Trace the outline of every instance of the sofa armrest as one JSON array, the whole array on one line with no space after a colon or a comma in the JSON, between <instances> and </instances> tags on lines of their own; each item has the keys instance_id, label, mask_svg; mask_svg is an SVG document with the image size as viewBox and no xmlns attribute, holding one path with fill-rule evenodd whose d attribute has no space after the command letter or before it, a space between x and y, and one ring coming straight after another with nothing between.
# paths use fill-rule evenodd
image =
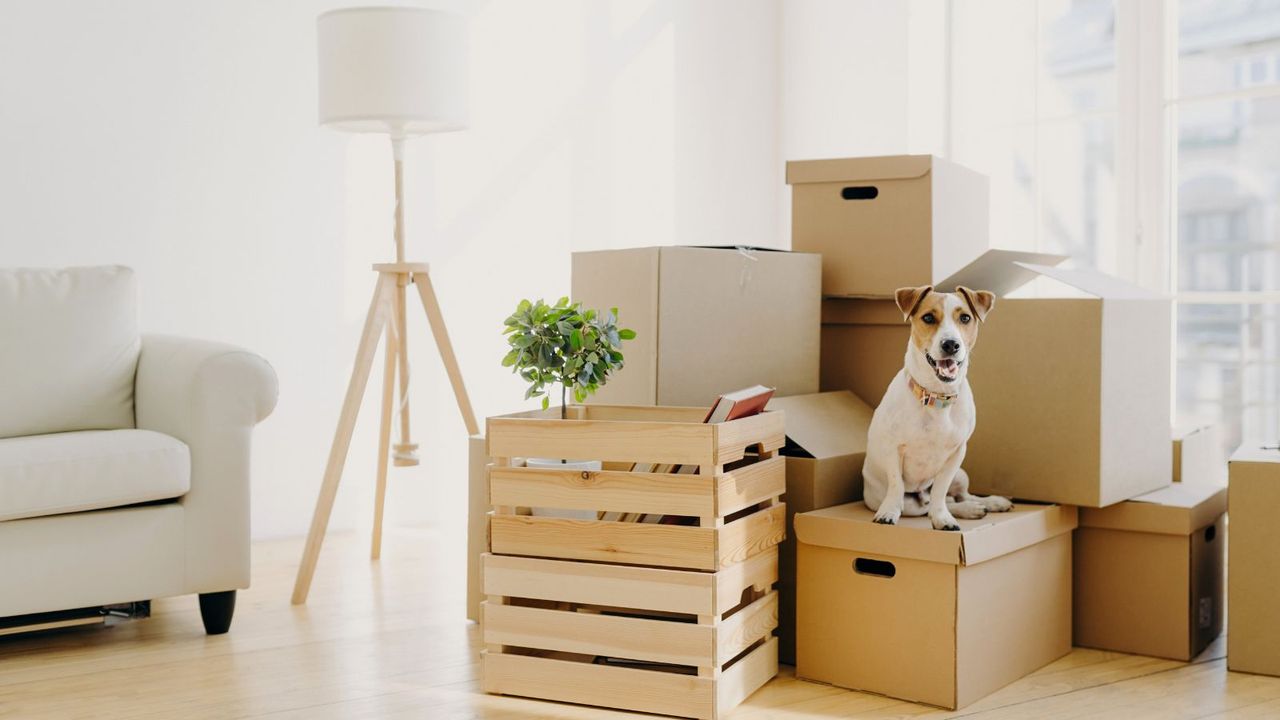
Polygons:
<instances>
[{"instance_id":1,"label":"sofa armrest","mask_svg":"<svg viewBox=\"0 0 1280 720\"><path fill-rule=\"evenodd\" d=\"M272 412L279 392L275 372L265 360L250 352L225 344L169 336L147 335L143 337L135 385L136 427L165 433L187 443L191 456L191 489L181 500L185 510L186 542L186 592L214 592L247 587L249 580L250 441L253 427Z\"/></svg>"}]
</instances>

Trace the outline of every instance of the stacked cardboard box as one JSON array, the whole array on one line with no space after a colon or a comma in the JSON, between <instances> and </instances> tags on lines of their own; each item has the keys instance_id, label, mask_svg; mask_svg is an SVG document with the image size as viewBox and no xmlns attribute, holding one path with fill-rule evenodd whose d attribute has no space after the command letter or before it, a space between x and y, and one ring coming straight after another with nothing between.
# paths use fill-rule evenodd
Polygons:
<instances>
[{"instance_id":1,"label":"stacked cardboard box","mask_svg":"<svg viewBox=\"0 0 1280 720\"><path fill-rule=\"evenodd\" d=\"M896 527L873 524L873 513L861 502L796 515L795 528L799 541L797 663L798 677L950 708L962 707L1068 653L1071 646L1071 531L1076 525L1075 507L1026 505L979 520L960 520L961 532L934 531L927 518L903 518Z\"/></svg>"},{"instance_id":2,"label":"stacked cardboard box","mask_svg":"<svg viewBox=\"0 0 1280 720\"><path fill-rule=\"evenodd\" d=\"M1276 611L1276 598L1280 593L1280 554L1275 550L1280 544L1280 526L1275 521L1276 508L1280 507L1280 443L1267 446L1251 444L1240 447L1232 456L1229 465L1229 513L1232 538L1228 550L1228 669L1235 671L1280 676L1280 612Z\"/></svg>"},{"instance_id":3,"label":"stacked cardboard box","mask_svg":"<svg viewBox=\"0 0 1280 720\"><path fill-rule=\"evenodd\" d=\"M589 401L600 403L685 406L710 406L722 392L758 384L774 387L778 396L818 392L821 255L748 248L700 247L651 247L574 253L572 260L572 298L590 308L621 308L621 324L636 331L637 337L625 345L626 365Z\"/></svg>"},{"instance_id":4,"label":"stacked cardboard box","mask_svg":"<svg viewBox=\"0 0 1280 720\"><path fill-rule=\"evenodd\" d=\"M964 463L974 493L1007 495L1019 501L1014 513L961 522L961 534L933 532L926 519L904 519L896 528L871 525L871 512L858 503L795 515L798 544L797 676L950 707L961 706L1067 652L1071 636L1072 531L1077 507L1115 509L1081 514L1081 555L1075 566L1082 607L1075 631L1084 643L1173 656L1187 655L1217 634L1222 607L1215 556L1225 543L1205 538L1221 532L1221 491L1192 488L1125 502L1172 485L1175 460L1184 475L1202 478L1211 473L1206 436L1184 433L1171 454L1169 443L1171 301L1095 271L1059 269L1063 256L988 249L986 179L938 158L910 156L790 162L786 173L793 190L792 249L823 254L820 385L823 391L849 390L874 407L902 366L911 331L892 297L896 287L929 285L948 293L960 285L994 292L1000 299L980 332L968 377L980 412ZM1166 645L1125 643L1115 618L1090 603L1102 576L1116 569L1097 557L1118 543L1159 557L1159 587L1182 589L1157 607L1160 624ZM1139 589L1118 585L1111 600L1140 611L1150 603ZM1001 627L970 633L985 622L980 607L1021 628L1000 642ZM919 597L941 597L936 613L921 612ZM951 653L929 653L941 641ZM1034 296L1023 289L1037 280Z\"/></svg>"},{"instance_id":5,"label":"stacked cardboard box","mask_svg":"<svg viewBox=\"0 0 1280 720\"><path fill-rule=\"evenodd\" d=\"M1074 644L1081 646L1188 661L1194 657L1222 633L1227 494L1225 485L1187 481L1102 509L1081 509L1074 545Z\"/></svg>"}]
</instances>

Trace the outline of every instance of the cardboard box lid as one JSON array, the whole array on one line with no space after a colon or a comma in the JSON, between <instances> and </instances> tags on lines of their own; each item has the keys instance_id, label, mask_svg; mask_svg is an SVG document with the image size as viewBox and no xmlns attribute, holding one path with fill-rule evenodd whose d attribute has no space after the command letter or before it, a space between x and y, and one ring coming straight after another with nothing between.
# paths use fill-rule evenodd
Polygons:
<instances>
[{"instance_id":1,"label":"cardboard box lid","mask_svg":"<svg viewBox=\"0 0 1280 720\"><path fill-rule=\"evenodd\" d=\"M1163 296L1122 280L1091 269L1066 269L1017 261L1018 265L1099 298L1112 299L1155 299Z\"/></svg>"},{"instance_id":2,"label":"cardboard box lid","mask_svg":"<svg viewBox=\"0 0 1280 720\"><path fill-rule=\"evenodd\" d=\"M1081 508L1079 516L1079 526L1163 534L1188 535L1211 524L1227 510L1227 486L1215 483L1184 482L1172 485L1105 508Z\"/></svg>"},{"instance_id":3,"label":"cardboard box lid","mask_svg":"<svg viewBox=\"0 0 1280 720\"><path fill-rule=\"evenodd\" d=\"M929 173L934 162L946 162L931 155L898 155L854 158L789 161L786 165L786 182L791 185L808 183L851 182L910 179L921 177Z\"/></svg>"},{"instance_id":4,"label":"cardboard box lid","mask_svg":"<svg viewBox=\"0 0 1280 720\"><path fill-rule=\"evenodd\" d=\"M874 513L861 501L795 515L794 532L801 543L837 548L870 554L960 565L975 565L1071 531L1076 527L1076 508L1068 506L1020 504L1008 513L991 513L981 520L959 520L961 532L934 531L927 517L902 518L895 527L872 523Z\"/></svg>"},{"instance_id":5,"label":"cardboard box lid","mask_svg":"<svg viewBox=\"0 0 1280 720\"><path fill-rule=\"evenodd\" d=\"M1230 462L1273 463L1280 463L1280 443L1274 443L1263 445L1255 443L1247 443L1237 448L1230 458Z\"/></svg>"},{"instance_id":6,"label":"cardboard box lid","mask_svg":"<svg viewBox=\"0 0 1280 720\"><path fill-rule=\"evenodd\" d=\"M768 410L782 410L785 414L786 436L817 459L864 453L867 445L867 433L874 410L850 391L834 391L829 392L773 398L767 406Z\"/></svg>"}]
</instances>

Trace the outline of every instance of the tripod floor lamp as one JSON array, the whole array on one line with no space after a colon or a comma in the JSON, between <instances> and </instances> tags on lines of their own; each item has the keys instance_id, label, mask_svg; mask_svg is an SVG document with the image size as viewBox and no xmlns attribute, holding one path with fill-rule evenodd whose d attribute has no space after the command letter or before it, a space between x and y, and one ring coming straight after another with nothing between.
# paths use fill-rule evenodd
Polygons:
<instances>
[{"instance_id":1,"label":"tripod floor lamp","mask_svg":"<svg viewBox=\"0 0 1280 720\"><path fill-rule=\"evenodd\" d=\"M479 431L432 285L428 265L404 260L403 143L409 136L464 129L467 115L467 26L463 17L440 11L405 7L336 9L317 18L320 124L344 131L383 133L390 137L394 160L395 188L395 262L372 265L377 277L322 482L292 598L294 605L306 602L380 337L385 337L384 365L372 548L373 559L380 555L383 510L389 455L396 466L418 465L417 444L411 441L408 399L408 341L405 331L408 289L416 289L469 435ZM400 441L390 448L398 376Z\"/></svg>"}]
</instances>

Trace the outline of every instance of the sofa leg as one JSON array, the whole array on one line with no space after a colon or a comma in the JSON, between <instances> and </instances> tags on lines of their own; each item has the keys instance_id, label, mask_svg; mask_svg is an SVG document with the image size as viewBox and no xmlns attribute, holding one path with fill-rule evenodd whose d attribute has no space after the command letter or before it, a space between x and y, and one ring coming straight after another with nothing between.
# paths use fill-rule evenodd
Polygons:
<instances>
[{"instance_id":1,"label":"sofa leg","mask_svg":"<svg viewBox=\"0 0 1280 720\"><path fill-rule=\"evenodd\" d=\"M236 590L231 590L220 592L199 594L199 604L203 623L207 634L212 635L224 634L229 630L234 612L236 597Z\"/></svg>"}]
</instances>

